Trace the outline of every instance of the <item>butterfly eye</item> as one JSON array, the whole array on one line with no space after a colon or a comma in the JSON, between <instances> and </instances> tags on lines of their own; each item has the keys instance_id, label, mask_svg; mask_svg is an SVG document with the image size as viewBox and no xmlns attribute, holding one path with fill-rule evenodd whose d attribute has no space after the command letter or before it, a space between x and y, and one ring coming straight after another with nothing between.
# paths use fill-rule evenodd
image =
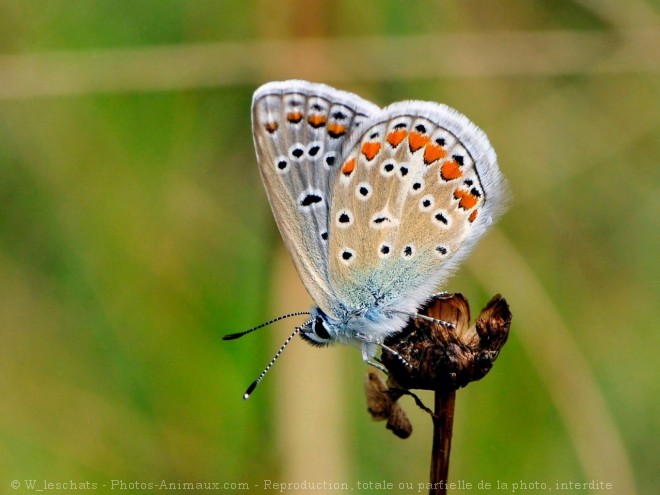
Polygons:
<instances>
[{"instance_id":1,"label":"butterfly eye","mask_svg":"<svg viewBox=\"0 0 660 495\"><path fill-rule=\"evenodd\" d=\"M325 327L322 318L318 317L315 320L313 329L315 334L320 338L323 339L330 339L330 335Z\"/></svg>"}]
</instances>

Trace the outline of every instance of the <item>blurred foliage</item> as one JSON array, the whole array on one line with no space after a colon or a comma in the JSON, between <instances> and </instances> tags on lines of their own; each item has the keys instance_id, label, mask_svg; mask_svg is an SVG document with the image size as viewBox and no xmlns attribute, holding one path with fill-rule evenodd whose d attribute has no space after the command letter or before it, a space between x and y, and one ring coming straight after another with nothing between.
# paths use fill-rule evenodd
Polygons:
<instances>
[{"instance_id":1,"label":"blurred foliage","mask_svg":"<svg viewBox=\"0 0 660 495\"><path fill-rule=\"evenodd\" d=\"M92 481L102 486L113 479L248 482L256 493L266 479L289 481L288 456L279 442L305 424L324 430L310 411L314 404L324 407L326 372L322 368L299 369L297 379L317 382L318 395L281 410L277 380L267 380L247 404L240 399L245 386L256 376L290 327L284 324L233 344L221 341L221 335L259 323L273 315L272 297L294 289L271 280L280 243L258 175L251 139L249 107L253 90L271 77L267 70L260 74L246 73L246 84L163 91L102 89L69 96L0 99L0 394L0 490L5 492L11 480ZM408 98L442 101L466 113L488 132L517 199L498 227L551 303L583 355L615 427L640 494L656 488L660 418L658 372L658 160L660 156L660 75L657 70L602 73L585 69L585 73L460 77L375 78L341 85L381 104ZM53 2L0 0L0 69L9 58L54 52L72 54L107 49L129 50L161 45L192 46L199 43L329 39L369 36L384 39L421 34L572 31L615 33L618 27L604 9L613 2L480 0L436 2L362 1L189 1ZM515 318L525 300L515 292L516 280L501 280L514 315L512 336L489 377L458 393L451 478L468 480L591 481L575 445L581 433L567 427L547 384L570 387L582 379L568 361L562 376L543 374L521 335L534 333L551 340L554 332L540 321L522 327ZM346 429L324 433L346 439L340 462L343 481L425 482L427 476L431 421L411 403L405 403L416 430L408 441L399 441L366 414L361 382L366 371L355 349L304 349L304 353L335 353L341 365L338 406ZM469 262L445 289L465 293L476 312L492 293ZM658 30L657 8L637 0L630 5L652 12L639 27ZM488 239L474 254L497 267L500 256ZM323 456L324 445L310 437L308 447ZM323 480L324 464L309 479Z\"/></svg>"}]
</instances>

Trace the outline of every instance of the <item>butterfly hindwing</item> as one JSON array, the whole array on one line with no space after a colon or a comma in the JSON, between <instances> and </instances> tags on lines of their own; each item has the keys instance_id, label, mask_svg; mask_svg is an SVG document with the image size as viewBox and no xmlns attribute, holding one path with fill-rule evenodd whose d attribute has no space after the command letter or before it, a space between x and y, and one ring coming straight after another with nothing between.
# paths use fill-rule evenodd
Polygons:
<instances>
[{"instance_id":1,"label":"butterfly hindwing","mask_svg":"<svg viewBox=\"0 0 660 495\"><path fill-rule=\"evenodd\" d=\"M409 101L393 104L369 121L345 144L344 159L334 183L330 216L329 272L331 284L338 296L350 306L358 308L378 305L404 311L414 311L455 268L502 210L503 179L497 166L495 153L484 133L461 114L446 106L434 103Z\"/></svg>"},{"instance_id":2,"label":"butterfly hindwing","mask_svg":"<svg viewBox=\"0 0 660 495\"><path fill-rule=\"evenodd\" d=\"M261 174L276 221L303 282L315 302L330 315L336 305L336 296L330 284L328 272L328 218L336 172L342 160L341 151L354 130L363 122L380 111L378 107L350 93L339 91L325 85L293 80L265 84L254 93L252 108L253 134Z\"/></svg>"}]
</instances>

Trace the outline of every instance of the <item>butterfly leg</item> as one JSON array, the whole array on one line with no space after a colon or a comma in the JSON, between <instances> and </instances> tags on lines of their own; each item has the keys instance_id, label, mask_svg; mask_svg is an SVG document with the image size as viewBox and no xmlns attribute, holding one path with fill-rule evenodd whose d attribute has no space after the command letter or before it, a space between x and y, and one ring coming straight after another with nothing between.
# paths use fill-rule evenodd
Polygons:
<instances>
[{"instance_id":1,"label":"butterfly leg","mask_svg":"<svg viewBox=\"0 0 660 495\"><path fill-rule=\"evenodd\" d=\"M372 359L375 354L375 350L377 345L381 347L386 351L389 352L398 358L404 365L408 367L412 367L412 365L396 351L393 349L380 342L375 343L371 342L363 342L361 349L362 349L362 355L364 362L386 373L389 374L383 366L378 362L374 362Z\"/></svg>"},{"instance_id":2,"label":"butterfly leg","mask_svg":"<svg viewBox=\"0 0 660 495\"><path fill-rule=\"evenodd\" d=\"M370 366L372 366L377 369L378 369L387 375L389 375L389 374L383 365L374 361L373 361L368 357L370 356L365 356L364 351L362 354L362 358L366 364L367 363Z\"/></svg>"},{"instance_id":3,"label":"butterfly leg","mask_svg":"<svg viewBox=\"0 0 660 495\"><path fill-rule=\"evenodd\" d=\"M403 356L393 349L381 343L382 344L379 344L382 348L389 352L399 359L404 365L410 368L412 368L412 366Z\"/></svg>"},{"instance_id":4,"label":"butterfly leg","mask_svg":"<svg viewBox=\"0 0 660 495\"><path fill-rule=\"evenodd\" d=\"M375 362L370 360L365 360L365 363L373 367L378 369L384 373L389 376L389 373L386 368L378 363Z\"/></svg>"},{"instance_id":5,"label":"butterfly leg","mask_svg":"<svg viewBox=\"0 0 660 495\"><path fill-rule=\"evenodd\" d=\"M413 317L419 319L440 325L450 330L455 328L455 325L453 323L438 319L430 317L425 315L419 314L414 314Z\"/></svg>"},{"instance_id":6,"label":"butterfly leg","mask_svg":"<svg viewBox=\"0 0 660 495\"><path fill-rule=\"evenodd\" d=\"M448 329L452 329L455 327L453 323L431 317L417 313L402 311L393 310L393 312L406 315L412 318L417 319L421 319L433 323L440 325Z\"/></svg>"},{"instance_id":7,"label":"butterfly leg","mask_svg":"<svg viewBox=\"0 0 660 495\"><path fill-rule=\"evenodd\" d=\"M381 371L387 374L387 370L380 364L372 360L375 354L376 344L369 342L363 341L361 347L362 357L365 363L380 370Z\"/></svg>"},{"instance_id":8,"label":"butterfly leg","mask_svg":"<svg viewBox=\"0 0 660 495\"><path fill-rule=\"evenodd\" d=\"M449 296L449 293L446 291L442 291L432 295L431 298L442 297L440 298L445 298Z\"/></svg>"}]
</instances>

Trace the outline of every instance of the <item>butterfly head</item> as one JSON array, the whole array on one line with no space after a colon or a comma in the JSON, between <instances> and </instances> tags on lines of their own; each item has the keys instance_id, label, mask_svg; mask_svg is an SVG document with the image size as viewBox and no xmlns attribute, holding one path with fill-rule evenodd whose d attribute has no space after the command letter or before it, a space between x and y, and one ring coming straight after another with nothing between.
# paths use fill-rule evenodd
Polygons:
<instances>
[{"instance_id":1,"label":"butterfly head","mask_svg":"<svg viewBox=\"0 0 660 495\"><path fill-rule=\"evenodd\" d=\"M309 320L302 325L299 332L301 338L310 344L317 347L324 347L335 343L350 344L360 347L366 344L381 344L386 336L401 330L405 325L411 313L400 311L386 311L375 303L368 307L349 310L342 308L338 318L329 315L317 306L311 308L310 312L311 316ZM376 349L370 347L369 358L373 357Z\"/></svg>"},{"instance_id":2,"label":"butterfly head","mask_svg":"<svg viewBox=\"0 0 660 495\"><path fill-rule=\"evenodd\" d=\"M338 322L327 315L318 307L314 307L311 311L312 316L308 322L301 328L300 334L301 338L313 346L322 347L328 346L336 341L337 337Z\"/></svg>"}]
</instances>

